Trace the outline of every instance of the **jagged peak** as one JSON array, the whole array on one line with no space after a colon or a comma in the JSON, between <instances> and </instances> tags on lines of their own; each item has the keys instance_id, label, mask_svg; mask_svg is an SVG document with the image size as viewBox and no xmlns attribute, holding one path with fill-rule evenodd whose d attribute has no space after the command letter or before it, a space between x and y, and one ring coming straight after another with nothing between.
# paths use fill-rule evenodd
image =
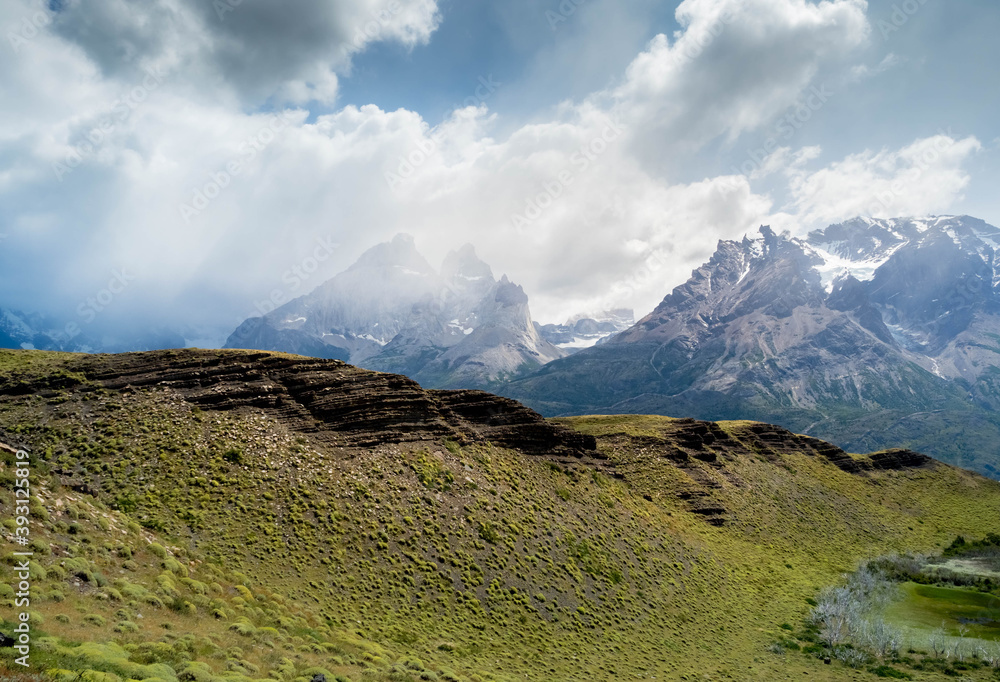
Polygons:
<instances>
[{"instance_id":1,"label":"jagged peak","mask_svg":"<svg viewBox=\"0 0 1000 682\"><path fill-rule=\"evenodd\" d=\"M510 281L506 273L497 284L495 288L494 300L503 307L520 306L528 307L528 297L521 286Z\"/></svg>"},{"instance_id":2,"label":"jagged peak","mask_svg":"<svg viewBox=\"0 0 1000 682\"><path fill-rule=\"evenodd\" d=\"M370 267L382 268L399 267L421 275L433 275L437 273L417 249L413 236L405 233L398 233L391 241L381 243L367 250L349 270Z\"/></svg>"},{"instance_id":3,"label":"jagged peak","mask_svg":"<svg viewBox=\"0 0 1000 682\"><path fill-rule=\"evenodd\" d=\"M452 281L457 279L477 281L486 280L493 283L494 279L491 267L478 256L473 245L468 243L456 250L450 251L446 256L443 262L441 271L443 277Z\"/></svg>"}]
</instances>

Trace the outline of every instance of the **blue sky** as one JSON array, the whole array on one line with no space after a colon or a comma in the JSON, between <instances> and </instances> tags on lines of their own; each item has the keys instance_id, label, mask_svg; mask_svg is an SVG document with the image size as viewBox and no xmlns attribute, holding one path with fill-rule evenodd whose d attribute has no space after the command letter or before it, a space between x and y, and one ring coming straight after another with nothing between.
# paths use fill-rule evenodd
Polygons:
<instances>
[{"instance_id":1,"label":"blue sky","mask_svg":"<svg viewBox=\"0 0 1000 682\"><path fill-rule=\"evenodd\" d=\"M410 232L433 263L468 241L494 269L526 287L536 319L550 323L580 312L627 305L643 315L712 253L718 239L738 238L765 223L800 233L857 215L971 214L1000 224L998 83L1000 4L982 1L804 0L566 1L404 0L243 0L222 13L199 1L65 0L52 8L42 0L3 0L0 11L0 205L0 305L78 318L81 303L124 269L130 283L101 313L101 319L232 329L323 239L339 244L307 287L350 265L363 250L400 232Z\"/></svg>"},{"instance_id":2,"label":"blue sky","mask_svg":"<svg viewBox=\"0 0 1000 682\"><path fill-rule=\"evenodd\" d=\"M356 57L350 77L344 79L338 104L375 104L384 109L406 108L420 112L428 122L437 123L462 102L483 75L492 75L505 86L489 99L489 107L515 122L541 115L565 99L579 99L619 78L630 61L658 33L670 34L680 28L675 18L676 2L635 2L626 11L601 12L597 4L580 3L578 13L557 21L546 18L546 12L559 12L559 2L513 2L503 4L474 0L441 4L443 19L431 43L410 49L382 42ZM802 144L820 145L829 150L828 159L861 148L900 147L918 137L949 129L962 136L976 134L986 142L1000 138L1000 78L986 64L1000 64L1000 4L985 1L952 3L929 0L910 15L911 6L892 0L869 0L867 13L873 28L873 38L862 59L875 66L890 54L896 58L880 76L838 85L836 96L801 132ZM994 148L971 167L978 168L970 184L968 210L984 214L997 211L993 190L1000 178ZM746 159L738 153L754 146L755 138L751 136L697 158L694 167L685 168L687 181L704 174L722 173ZM576 44L571 54L592 53L585 66L551 70L551 55L565 44ZM589 30L587 11L606 32L610 16L616 21L613 41L598 35L600 42L589 51L582 45L596 38Z\"/></svg>"},{"instance_id":3,"label":"blue sky","mask_svg":"<svg viewBox=\"0 0 1000 682\"><path fill-rule=\"evenodd\" d=\"M343 81L340 103L360 105L372 102L385 109L406 108L420 111L427 121L438 122L467 98L480 77L492 75L505 86L490 102L492 108L520 118L534 116L566 99L581 98L619 78L627 65L657 32L677 30L671 3L640 1L631 3L626 13L615 7L581 3L575 13L562 16L558 2L537 2L518 0L502 3L481 0L449 1L440 3L442 20L432 42L410 49L391 43L378 43L355 58L351 76ZM599 21L603 42L589 51L585 46L593 36L588 30ZM572 65L552 57L562 49L571 57Z\"/></svg>"}]
</instances>

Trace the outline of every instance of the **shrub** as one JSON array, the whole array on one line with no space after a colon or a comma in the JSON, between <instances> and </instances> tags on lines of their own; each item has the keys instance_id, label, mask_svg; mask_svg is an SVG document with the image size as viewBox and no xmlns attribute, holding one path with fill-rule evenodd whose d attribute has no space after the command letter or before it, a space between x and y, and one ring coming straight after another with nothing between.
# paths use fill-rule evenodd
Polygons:
<instances>
[{"instance_id":1,"label":"shrub","mask_svg":"<svg viewBox=\"0 0 1000 682\"><path fill-rule=\"evenodd\" d=\"M207 595L209 588L205 583L188 578L183 578L181 581L185 586L195 594L200 595Z\"/></svg>"},{"instance_id":2,"label":"shrub","mask_svg":"<svg viewBox=\"0 0 1000 682\"><path fill-rule=\"evenodd\" d=\"M228 629L240 635L248 637L254 635L256 628L250 623L244 620L242 621L238 621L231 624Z\"/></svg>"},{"instance_id":3,"label":"shrub","mask_svg":"<svg viewBox=\"0 0 1000 682\"><path fill-rule=\"evenodd\" d=\"M83 620L88 623L97 626L103 626L106 624L106 620L101 616L97 614L88 614L84 616Z\"/></svg>"},{"instance_id":4,"label":"shrub","mask_svg":"<svg viewBox=\"0 0 1000 682\"><path fill-rule=\"evenodd\" d=\"M202 662L191 662L178 673L177 678L180 682L213 682L214 678L211 668L206 664Z\"/></svg>"},{"instance_id":5,"label":"shrub","mask_svg":"<svg viewBox=\"0 0 1000 682\"><path fill-rule=\"evenodd\" d=\"M162 566L168 571L179 577L185 577L189 574L187 568L177 560L171 557L164 560Z\"/></svg>"},{"instance_id":6,"label":"shrub","mask_svg":"<svg viewBox=\"0 0 1000 682\"><path fill-rule=\"evenodd\" d=\"M488 522L479 522L479 536L485 541L491 544L497 544L501 538L499 533L492 523Z\"/></svg>"},{"instance_id":7,"label":"shrub","mask_svg":"<svg viewBox=\"0 0 1000 682\"><path fill-rule=\"evenodd\" d=\"M882 665L880 666L871 668L868 670L878 677L897 679L913 679L912 675L906 673L887 665Z\"/></svg>"}]
</instances>

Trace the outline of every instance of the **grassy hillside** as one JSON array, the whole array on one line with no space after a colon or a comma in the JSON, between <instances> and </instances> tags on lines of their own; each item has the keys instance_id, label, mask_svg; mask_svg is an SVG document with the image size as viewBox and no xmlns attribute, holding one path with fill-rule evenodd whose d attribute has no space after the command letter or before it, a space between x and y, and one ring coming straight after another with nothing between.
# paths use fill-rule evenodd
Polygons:
<instances>
[{"instance_id":1,"label":"grassy hillside","mask_svg":"<svg viewBox=\"0 0 1000 682\"><path fill-rule=\"evenodd\" d=\"M597 439L598 451L584 456L539 453L512 441L504 449L483 439L442 437L409 413L407 431L371 432L362 447L343 423L303 416L303 405L280 391L293 385L256 354L225 353L222 360L241 363L241 380L211 378L221 354L189 352L93 357L5 351L0 354L0 441L33 453L32 663L36 672L61 680L307 680L320 670L331 680L824 680L878 679L869 673L769 650L788 623L799 624L817 592L865 559L892 552L946 547L956 536L1000 531L1000 485L968 472L893 453L873 458L847 456L823 444L749 422L700 423L657 417L584 417L556 421ZM12 537L13 454L3 451L1 519ZM0 616L8 626L17 613L10 592L0 586ZM155 372L182 362L205 367L167 380ZM16 679L12 653L0 652L0 679ZM13 556L0 564L0 584L14 585ZM152 364L123 378L122 367L141 361ZM498 402L487 418L501 421L506 408ZM352 385L375 376L350 369ZM396 395L369 395L388 405ZM349 372L337 362L328 371Z\"/></svg>"}]
</instances>

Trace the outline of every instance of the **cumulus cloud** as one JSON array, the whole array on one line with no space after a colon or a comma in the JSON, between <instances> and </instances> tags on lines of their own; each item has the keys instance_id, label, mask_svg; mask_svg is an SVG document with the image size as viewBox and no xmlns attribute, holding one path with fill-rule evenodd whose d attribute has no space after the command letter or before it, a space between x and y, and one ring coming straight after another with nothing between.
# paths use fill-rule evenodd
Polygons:
<instances>
[{"instance_id":1,"label":"cumulus cloud","mask_svg":"<svg viewBox=\"0 0 1000 682\"><path fill-rule=\"evenodd\" d=\"M281 0L147 0L141 3L128 0L67 0L53 19L52 30L80 48L108 75L131 79L149 67L174 73L194 89L229 90L252 104L273 97L286 102L333 101L337 91L337 72L348 68L351 56L377 41L396 41L410 47L427 41L440 21L436 0Z\"/></svg>"},{"instance_id":2,"label":"cumulus cloud","mask_svg":"<svg viewBox=\"0 0 1000 682\"><path fill-rule=\"evenodd\" d=\"M821 226L860 215L882 218L931 214L948 210L960 199L971 178L964 168L969 158L983 147L974 136L956 139L946 133L918 140L898 150L867 151L851 155L820 170L809 173L800 165L789 167L788 172L793 199L791 203L797 223L805 227Z\"/></svg>"},{"instance_id":3,"label":"cumulus cloud","mask_svg":"<svg viewBox=\"0 0 1000 682\"><path fill-rule=\"evenodd\" d=\"M381 24L376 0L310 3L245 0L220 16L202 0L153 0L141 5L123 0L68 1L55 25L18 53L18 68L0 75L5 97L0 111L0 232L8 235L0 252L5 304L32 307L40 292L70 308L123 267L135 278L114 308L132 313L154 310L161 319L220 320L234 328L276 287L287 296L301 295L348 265L366 248L405 230L434 261L464 242L473 242L483 258L527 288L536 318L551 322L581 311L629 304L643 315L711 253L718 239L740 238L774 210L772 197L753 191L754 175L664 181L664 171L682 168L675 154L770 124L827 70L868 39L863 0L685 0L678 9L681 32L655 38L615 84L578 101L566 102L531 123L503 123L485 106L462 108L434 127L417 112L353 105L316 117L301 103L334 95L335 73L347 73L349 57L375 39L412 45L427 40L440 18L432 0L398 0L392 23ZM854 155L822 171L806 172L818 150L778 150L762 174L787 173L794 190L792 209L811 221L869 210L863 201L836 196L907 177L924 151L914 149ZM953 183L974 142L955 141L906 195L937 206L960 191ZM319 240L337 247L309 279L290 291L282 275L315 252ZM273 113L250 104L283 100ZM165 74L160 84L147 83L148 70ZM18 21L8 2L0 20Z\"/></svg>"},{"instance_id":4,"label":"cumulus cloud","mask_svg":"<svg viewBox=\"0 0 1000 682\"><path fill-rule=\"evenodd\" d=\"M684 0L675 12L683 29L672 38L659 34L627 69L625 81L610 94L617 112L643 134L635 140L636 151L658 165L673 151L696 149L720 135L732 140L744 132L762 127L788 108L826 65L840 61L867 41L871 30L865 15L866 0L834 0L815 4L801 0Z\"/></svg>"}]
</instances>

